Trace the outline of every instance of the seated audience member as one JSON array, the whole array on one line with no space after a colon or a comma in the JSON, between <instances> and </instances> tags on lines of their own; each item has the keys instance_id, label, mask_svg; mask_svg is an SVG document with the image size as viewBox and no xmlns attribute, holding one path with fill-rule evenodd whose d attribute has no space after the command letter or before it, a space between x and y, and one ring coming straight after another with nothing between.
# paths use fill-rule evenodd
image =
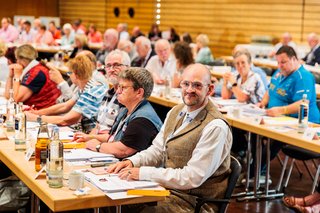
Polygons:
<instances>
[{"instance_id":1,"label":"seated audience member","mask_svg":"<svg viewBox=\"0 0 320 213\"><path fill-rule=\"evenodd\" d=\"M157 40L161 39L162 35L161 31L160 30L158 25L157 24L153 24L152 23L151 28L148 34L148 38L149 38L151 42L157 41Z\"/></svg>"},{"instance_id":2,"label":"seated audience member","mask_svg":"<svg viewBox=\"0 0 320 213\"><path fill-rule=\"evenodd\" d=\"M72 125L77 123L81 121L81 127L84 132L90 132L93 127L95 126L95 122L99 107L102 101L107 88L107 86L99 82L95 81L92 77L93 67L92 63L87 56L83 55L79 55L73 59L68 63L68 67L71 73L70 78L73 83L79 87L78 91L71 99L66 102L58 104L48 108L36 111L30 111L26 112L27 119L31 121L36 121L38 117L41 117L42 121L63 126Z\"/></svg>"},{"instance_id":3,"label":"seated audience member","mask_svg":"<svg viewBox=\"0 0 320 213\"><path fill-rule=\"evenodd\" d=\"M86 35L82 34L76 34L75 37L75 47L72 52L70 56L70 58L74 58L77 54L84 50L90 50L88 46L87 37Z\"/></svg>"},{"instance_id":4,"label":"seated audience member","mask_svg":"<svg viewBox=\"0 0 320 213\"><path fill-rule=\"evenodd\" d=\"M61 39L61 44L59 45L64 46L70 46L74 44L75 34L71 25L72 24L67 23L63 25L63 32L64 34Z\"/></svg>"},{"instance_id":5,"label":"seated audience member","mask_svg":"<svg viewBox=\"0 0 320 213\"><path fill-rule=\"evenodd\" d=\"M131 65L131 66L136 67L145 67L149 61L152 56L156 55L155 51L152 49L151 42L149 39L144 36L141 36L136 39L135 44L136 49L138 56L132 60Z\"/></svg>"},{"instance_id":6,"label":"seated audience member","mask_svg":"<svg viewBox=\"0 0 320 213\"><path fill-rule=\"evenodd\" d=\"M170 36L168 40L169 42L174 43L177 41L181 40L180 39L179 35L177 34L175 29L171 27L170 30Z\"/></svg>"},{"instance_id":7,"label":"seated audience member","mask_svg":"<svg viewBox=\"0 0 320 213\"><path fill-rule=\"evenodd\" d=\"M82 24L82 20L80 19L78 19L73 22L73 26L72 26L75 33L76 34L86 34L86 29L84 25Z\"/></svg>"},{"instance_id":8,"label":"seated audience member","mask_svg":"<svg viewBox=\"0 0 320 213\"><path fill-rule=\"evenodd\" d=\"M9 18L5 17L1 20L0 38L2 40L5 42L13 42L17 40L19 35L19 31L9 22Z\"/></svg>"},{"instance_id":9,"label":"seated audience member","mask_svg":"<svg viewBox=\"0 0 320 213\"><path fill-rule=\"evenodd\" d=\"M37 109L42 109L54 105L56 101L60 94L60 91L56 88L56 84L49 79L49 70L44 66L39 63L36 59L38 55L36 50L29 44L25 44L20 46L16 49L15 54L17 60L17 64L11 64L9 68L9 76L6 82L6 90L5 92L7 99L9 95L9 89L13 87L14 95L14 100L17 102L22 102L26 105L33 106Z\"/></svg>"},{"instance_id":10,"label":"seated audience member","mask_svg":"<svg viewBox=\"0 0 320 213\"><path fill-rule=\"evenodd\" d=\"M163 39L159 39L155 44L155 51L157 55L156 55L151 58L146 66L146 69L152 73L154 80L156 84L163 84L169 79L170 81L173 77L173 76L176 71L176 60L171 52L171 46L168 40Z\"/></svg>"},{"instance_id":11,"label":"seated audience member","mask_svg":"<svg viewBox=\"0 0 320 213\"><path fill-rule=\"evenodd\" d=\"M119 34L118 33L115 29L111 28L110 28L105 31L103 41L103 45L101 49L97 51L96 55L98 63L103 64L107 55L113 50L115 50L117 46Z\"/></svg>"},{"instance_id":12,"label":"seated audience member","mask_svg":"<svg viewBox=\"0 0 320 213\"><path fill-rule=\"evenodd\" d=\"M227 72L223 75L222 98L226 99L230 99L234 95L239 102L243 102L256 104L261 101L266 91L263 83L259 75L251 70L251 54L247 51L237 51L233 56L234 60L234 64L237 71L233 73Z\"/></svg>"},{"instance_id":13,"label":"seated audience member","mask_svg":"<svg viewBox=\"0 0 320 213\"><path fill-rule=\"evenodd\" d=\"M103 140L92 139L86 142L86 148L95 151L112 154L119 158L124 158L130 156L139 151L144 150L150 146L152 141L159 131L162 125L162 122L147 99L151 95L153 88L153 82L152 75L145 68L129 68L119 73L119 82L117 90L117 100L124 106L120 111L110 131L106 134L104 136Z\"/></svg>"},{"instance_id":14,"label":"seated audience member","mask_svg":"<svg viewBox=\"0 0 320 213\"><path fill-rule=\"evenodd\" d=\"M51 32L52 35L54 40L59 39L61 39L61 32L57 27L55 23L55 21L50 21L49 24L48 28L49 32Z\"/></svg>"},{"instance_id":15,"label":"seated audience member","mask_svg":"<svg viewBox=\"0 0 320 213\"><path fill-rule=\"evenodd\" d=\"M33 27L34 31L38 32L42 24L40 19L39 18L35 18L37 19L34 19L33 23Z\"/></svg>"},{"instance_id":16,"label":"seated audience member","mask_svg":"<svg viewBox=\"0 0 320 213\"><path fill-rule=\"evenodd\" d=\"M129 40L121 40L118 42L117 49L118 49L126 52L129 56L131 61L135 58L137 57L137 53L133 43Z\"/></svg>"},{"instance_id":17,"label":"seated audience member","mask_svg":"<svg viewBox=\"0 0 320 213\"><path fill-rule=\"evenodd\" d=\"M6 52L7 52L7 48L6 44L2 41L0 39L0 84L2 88L4 84L5 86L5 83L8 77L9 73L9 67L8 60L5 56Z\"/></svg>"},{"instance_id":18,"label":"seated audience member","mask_svg":"<svg viewBox=\"0 0 320 213\"><path fill-rule=\"evenodd\" d=\"M174 45L173 52L176 59L176 71L174 74L172 82L172 87L179 87L181 80L182 74L185 68L191 64L195 63L194 62L194 61L191 48L188 43L184 42L176 42Z\"/></svg>"},{"instance_id":19,"label":"seated audience member","mask_svg":"<svg viewBox=\"0 0 320 213\"><path fill-rule=\"evenodd\" d=\"M45 25L41 25L39 31L38 29L38 33L36 34L34 42L37 44L42 45L52 45L54 44L54 40L52 34L47 30Z\"/></svg>"},{"instance_id":20,"label":"seated audience member","mask_svg":"<svg viewBox=\"0 0 320 213\"><path fill-rule=\"evenodd\" d=\"M89 29L88 38L88 42L91 43L101 43L102 41L102 36L101 32L97 30L97 28L95 24L90 24Z\"/></svg>"},{"instance_id":21,"label":"seated audience member","mask_svg":"<svg viewBox=\"0 0 320 213\"><path fill-rule=\"evenodd\" d=\"M208 69L204 66L200 64L187 66L183 74L181 83L183 103L174 107L168 114L164 124L148 149L140 152L120 162L109 167L108 172L119 173L120 178L131 180L149 180L157 182L171 191L171 195L163 201L159 201L156 206L150 206L143 204L137 206L141 212L149 212L193 212L195 205L195 196L215 198L222 198L227 187L230 163L230 150L232 143L232 137L230 129L227 123L221 114L209 99L210 94L214 88L210 81L211 75ZM218 208L212 204L207 204L204 208L209 212L216 212ZM123 206L123 210L128 213L127 206ZM135 206L129 206L128 210L132 211Z\"/></svg>"},{"instance_id":22,"label":"seated audience member","mask_svg":"<svg viewBox=\"0 0 320 213\"><path fill-rule=\"evenodd\" d=\"M301 198L292 196L286 196L283 198L283 202L286 206L295 210L298 212L307 213L313 213L320 212L320 185L318 185L317 189L316 187L316 192L312 194Z\"/></svg>"},{"instance_id":23,"label":"seated audience member","mask_svg":"<svg viewBox=\"0 0 320 213\"><path fill-rule=\"evenodd\" d=\"M182 41L188 43L190 46L191 47L194 58L195 58L197 49L197 45L194 43L193 42L193 41L189 33L185 33L180 36L180 41Z\"/></svg>"},{"instance_id":24,"label":"seated audience member","mask_svg":"<svg viewBox=\"0 0 320 213\"><path fill-rule=\"evenodd\" d=\"M145 36L141 31L139 27L140 26L136 26L132 29L131 38L130 36L130 41L133 43L135 43L137 38L141 36Z\"/></svg>"},{"instance_id":25,"label":"seated audience member","mask_svg":"<svg viewBox=\"0 0 320 213\"><path fill-rule=\"evenodd\" d=\"M297 118L298 116L299 106L301 102L303 94L307 94L307 98L309 101L309 118L308 116L309 122L320 123L320 114L316 102L315 81L314 76L301 65L293 48L289 46L283 46L277 51L276 56L279 68L272 76L268 91L265 94L262 100L258 105L263 108L266 107L266 114L269 116L277 116L284 115ZM282 147L283 143L276 141L272 141L270 145L270 160L274 159L274 158ZM266 150L263 150L262 157L261 168L265 170L266 160Z\"/></svg>"},{"instance_id":26,"label":"seated audience member","mask_svg":"<svg viewBox=\"0 0 320 213\"><path fill-rule=\"evenodd\" d=\"M297 55L297 51L296 44L292 41L292 37L290 33L289 32L285 32L283 35L282 33L281 42L277 43L274 47L274 49L270 52L268 56L271 58L275 56L277 51L283 46L289 46L293 48L295 51Z\"/></svg>"},{"instance_id":27,"label":"seated audience member","mask_svg":"<svg viewBox=\"0 0 320 213\"><path fill-rule=\"evenodd\" d=\"M74 94L78 91L78 87L74 84L73 83L70 87L69 84L63 79L62 75L59 70L49 63L46 65L50 68L49 75L50 79L56 83L57 84L57 88L61 91L61 94L57 100L57 103L60 103L65 102L72 98ZM93 71L92 77L98 82L107 85L107 81L104 75L97 71L96 66L97 61L95 55L91 52L87 50L84 50L77 54L78 55L76 56L83 55L87 56L92 63Z\"/></svg>"},{"instance_id":28,"label":"seated audience member","mask_svg":"<svg viewBox=\"0 0 320 213\"><path fill-rule=\"evenodd\" d=\"M37 30L36 32L31 26L31 23L29 21L25 21L23 24L23 29L19 37L19 42L24 43L33 43L37 34Z\"/></svg>"},{"instance_id":29,"label":"seated audience member","mask_svg":"<svg viewBox=\"0 0 320 213\"><path fill-rule=\"evenodd\" d=\"M197 36L196 41L197 48L195 60L196 63L208 64L209 63L214 61L210 48L208 47L209 43L209 39L207 35L205 34L201 34Z\"/></svg>"},{"instance_id":30,"label":"seated audience member","mask_svg":"<svg viewBox=\"0 0 320 213\"><path fill-rule=\"evenodd\" d=\"M302 59L306 64L314 66L316 64L320 64L320 47L319 38L317 34L315 33L311 33L310 35L309 33L307 40L310 48L310 52Z\"/></svg>"},{"instance_id":31,"label":"seated audience member","mask_svg":"<svg viewBox=\"0 0 320 213\"><path fill-rule=\"evenodd\" d=\"M130 40L130 36L128 32L127 31L128 26L127 25L126 23L119 23L117 26L117 30L119 34L119 40Z\"/></svg>"}]
</instances>

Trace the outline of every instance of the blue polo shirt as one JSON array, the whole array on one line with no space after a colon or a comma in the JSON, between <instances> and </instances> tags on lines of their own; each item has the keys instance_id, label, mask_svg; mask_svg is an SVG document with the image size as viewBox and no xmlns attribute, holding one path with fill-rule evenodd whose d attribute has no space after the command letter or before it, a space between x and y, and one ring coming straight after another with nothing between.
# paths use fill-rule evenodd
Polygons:
<instances>
[{"instance_id":1,"label":"blue polo shirt","mask_svg":"<svg viewBox=\"0 0 320 213\"><path fill-rule=\"evenodd\" d=\"M307 94L307 98L309 101L309 122L320 123L320 115L319 110L316 103L316 98L315 81L314 76L301 65L298 70L295 71L286 77L280 74L279 68L274 74L271 79L269 87L269 99L268 108L279 106L285 106L293 103L302 99L303 94ZM289 116L298 118L298 113L294 114L290 114Z\"/></svg>"}]
</instances>

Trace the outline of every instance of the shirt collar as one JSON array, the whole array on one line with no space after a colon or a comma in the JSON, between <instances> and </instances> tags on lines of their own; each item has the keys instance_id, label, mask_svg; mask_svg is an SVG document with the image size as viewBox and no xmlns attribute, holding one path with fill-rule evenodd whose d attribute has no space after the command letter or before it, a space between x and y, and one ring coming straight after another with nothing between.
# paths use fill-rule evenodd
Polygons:
<instances>
[{"instance_id":1,"label":"shirt collar","mask_svg":"<svg viewBox=\"0 0 320 213\"><path fill-rule=\"evenodd\" d=\"M26 73L34 67L40 63L36 60L32 60L23 70L21 76L20 75L20 80L22 80L22 79Z\"/></svg>"}]
</instances>

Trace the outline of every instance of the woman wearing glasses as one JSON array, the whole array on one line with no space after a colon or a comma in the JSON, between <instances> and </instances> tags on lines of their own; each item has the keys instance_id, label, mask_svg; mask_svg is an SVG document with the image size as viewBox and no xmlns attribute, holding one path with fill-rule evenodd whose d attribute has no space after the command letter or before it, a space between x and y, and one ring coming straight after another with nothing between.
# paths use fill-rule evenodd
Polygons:
<instances>
[{"instance_id":1,"label":"woman wearing glasses","mask_svg":"<svg viewBox=\"0 0 320 213\"><path fill-rule=\"evenodd\" d=\"M235 96L238 101L241 102L251 103L255 104L261 101L265 92L266 92L265 88L260 76L256 73L252 71L250 67L251 61L251 56L249 52L244 50L240 50L235 53L233 57L234 57L234 61L235 67L237 71L234 75L230 72L225 73L223 76L222 99L229 99Z\"/></svg>"},{"instance_id":2,"label":"woman wearing glasses","mask_svg":"<svg viewBox=\"0 0 320 213\"><path fill-rule=\"evenodd\" d=\"M100 140L92 139L86 142L86 148L94 151L112 154L118 158L124 158L132 155L139 151L143 150L149 147L162 126L162 122L148 101L147 98L151 95L154 85L152 76L150 72L143 68L129 68L119 73L119 83L117 89L117 99L124 107L120 108L120 111L113 124L109 132L102 138L100 136ZM75 139L79 136L75 134ZM80 137L79 139L83 138L85 137Z\"/></svg>"}]
</instances>

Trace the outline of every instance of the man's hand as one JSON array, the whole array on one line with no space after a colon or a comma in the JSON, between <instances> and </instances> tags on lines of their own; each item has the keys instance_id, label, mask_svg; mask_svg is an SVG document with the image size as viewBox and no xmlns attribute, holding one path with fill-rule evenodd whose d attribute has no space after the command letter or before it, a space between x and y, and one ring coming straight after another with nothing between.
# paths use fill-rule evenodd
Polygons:
<instances>
[{"instance_id":1,"label":"man's hand","mask_svg":"<svg viewBox=\"0 0 320 213\"><path fill-rule=\"evenodd\" d=\"M107 170L108 173L119 173L120 170L127 168L133 168L133 165L131 161L129 160L125 160L120 162L119 162L115 164L109 166Z\"/></svg>"},{"instance_id":2,"label":"man's hand","mask_svg":"<svg viewBox=\"0 0 320 213\"><path fill-rule=\"evenodd\" d=\"M283 114L283 107L273 107L271 108L266 110L266 114L269 116L274 117L279 116Z\"/></svg>"},{"instance_id":3,"label":"man's hand","mask_svg":"<svg viewBox=\"0 0 320 213\"><path fill-rule=\"evenodd\" d=\"M64 81L64 80L61 74L52 64L48 63L47 66L49 69L50 67L49 73L49 77L51 80L57 84L58 84Z\"/></svg>"},{"instance_id":4,"label":"man's hand","mask_svg":"<svg viewBox=\"0 0 320 213\"><path fill-rule=\"evenodd\" d=\"M29 111L26 111L24 112L28 121L37 121L37 117L39 116Z\"/></svg>"},{"instance_id":5,"label":"man's hand","mask_svg":"<svg viewBox=\"0 0 320 213\"><path fill-rule=\"evenodd\" d=\"M73 141L78 142L85 142L90 140L91 139L93 138L88 134L87 134L80 132L78 132L74 134Z\"/></svg>"},{"instance_id":6,"label":"man's hand","mask_svg":"<svg viewBox=\"0 0 320 213\"><path fill-rule=\"evenodd\" d=\"M141 169L137 168L125 168L121 170L118 175L120 179L133 180L139 180L139 170Z\"/></svg>"}]
</instances>

